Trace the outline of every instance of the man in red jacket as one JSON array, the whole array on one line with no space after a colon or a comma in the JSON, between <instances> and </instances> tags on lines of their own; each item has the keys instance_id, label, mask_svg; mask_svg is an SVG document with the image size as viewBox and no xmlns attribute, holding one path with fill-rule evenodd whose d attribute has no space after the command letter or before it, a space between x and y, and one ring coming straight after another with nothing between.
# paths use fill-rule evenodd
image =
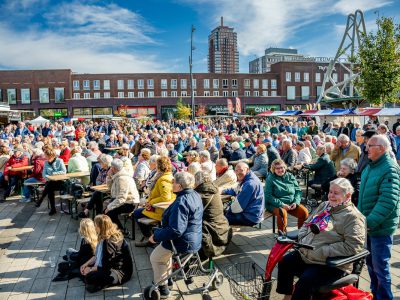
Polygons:
<instances>
[{"instance_id":1,"label":"man in red jacket","mask_svg":"<svg viewBox=\"0 0 400 300\"><path fill-rule=\"evenodd\" d=\"M5 198L9 197L12 191L15 187L17 183L18 179L24 178L26 171L19 172L11 171L11 169L26 166L28 166L28 157L23 154L24 149L23 149L22 145L19 145L14 148L14 154L10 158L6 164L4 170L4 180L8 182L7 188L4 194L4 199L0 200L0 202L4 202Z\"/></svg>"}]
</instances>

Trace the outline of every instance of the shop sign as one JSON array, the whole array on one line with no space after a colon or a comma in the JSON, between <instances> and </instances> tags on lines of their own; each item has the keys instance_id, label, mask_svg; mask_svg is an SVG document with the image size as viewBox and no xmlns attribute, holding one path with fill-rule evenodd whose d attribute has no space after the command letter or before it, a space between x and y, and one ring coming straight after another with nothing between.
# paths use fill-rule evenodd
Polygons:
<instances>
[{"instance_id":1,"label":"shop sign","mask_svg":"<svg viewBox=\"0 0 400 300\"><path fill-rule=\"evenodd\" d=\"M227 105L208 105L207 108L208 112L221 113L228 113L228 109Z\"/></svg>"},{"instance_id":2,"label":"shop sign","mask_svg":"<svg viewBox=\"0 0 400 300\"><path fill-rule=\"evenodd\" d=\"M271 110L276 110L276 111L280 110L280 105L246 105L246 113L249 111L253 111L256 113L260 113Z\"/></svg>"}]
</instances>

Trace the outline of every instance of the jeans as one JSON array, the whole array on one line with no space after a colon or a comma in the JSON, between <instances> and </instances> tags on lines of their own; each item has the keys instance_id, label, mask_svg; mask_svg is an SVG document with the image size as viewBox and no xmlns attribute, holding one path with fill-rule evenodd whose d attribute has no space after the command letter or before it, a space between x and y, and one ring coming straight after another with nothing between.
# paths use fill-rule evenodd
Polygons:
<instances>
[{"instance_id":1,"label":"jeans","mask_svg":"<svg viewBox=\"0 0 400 300\"><path fill-rule=\"evenodd\" d=\"M17 184L19 177L14 175L9 175L8 181L8 185L4 194L4 198L6 198L10 196L12 190Z\"/></svg>"},{"instance_id":2,"label":"jeans","mask_svg":"<svg viewBox=\"0 0 400 300\"><path fill-rule=\"evenodd\" d=\"M248 220L240 213L233 213L229 210L228 210L225 215L230 225L236 225L253 226L257 224Z\"/></svg>"},{"instance_id":3,"label":"jeans","mask_svg":"<svg viewBox=\"0 0 400 300\"><path fill-rule=\"evenodd\" d=\"M138 225L143 235L143 236L148 238L150 237L152 233L151 230L151 226L138 222L139 219L144 217L148 217L141 213L146 209L142 208L139 208L134 211L134 219Z\"/></svg>"},{"instance_id":4,"label":"jeans","mask_svg":"<svg viewBox=\"0 0 400 300\"><path fill-rule=\"evenodd\" d=\"M26 198L30 198L31 193L34 187L25 185L25 183L33 183L40 182L39 180L33 177L32 177L30 178L29 178L24 181L23 190L23 196Z\"/></svg>"},{"instance_id":5,"label":"jeans","mask_svg":"<svg viewBox=\"0 0 400 300\"><path fill-rule=\"evenodd\" d=\"M389 262L391 257L391 250L393 243L393 236L390 235L386 236L373 236L367 235L367 248L370 253L367 257L366 261L368 269L369 274L371 279L371 292L373 293L374 299L379 300L386 300L393 299L393 295L391 291L391 285L390 266Z\"/></svg>"}]
</instances>

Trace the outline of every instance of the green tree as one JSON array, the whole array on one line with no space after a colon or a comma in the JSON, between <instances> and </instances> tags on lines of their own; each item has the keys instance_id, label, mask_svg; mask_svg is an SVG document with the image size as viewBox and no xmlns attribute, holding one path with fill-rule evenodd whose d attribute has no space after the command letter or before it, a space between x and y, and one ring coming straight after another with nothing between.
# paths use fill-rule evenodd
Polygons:
<instances>
[{"instance_id":1,"label":"green tree","mask_svg":"<svg viewBox=\"0 0 400 300\"><path fill-rule=\"evenodd\" d=\"M355 60L360 72L360 76L355 84L359 89L363 98L372 104L381 105L388 102L399 102L398 93L400 90L400 26L394 23L392 18L383 17L376 20L379 29L375 32L370 32L362 37L362 42L359 48L358 54Z\"/></svg>"},{"instance_id":2,"label":"green tree","mask_svg":"<svg viewBox=\"0 0 400 300\"><path fill-rule=\"evenodd\" d=\"M186 120L190 118L192 113L191 108L187 105L183 103L182 98L179 98L176 104L177 110L175 114L175 117L178 119L182 120Z\"/></svg>"}]
</instances>

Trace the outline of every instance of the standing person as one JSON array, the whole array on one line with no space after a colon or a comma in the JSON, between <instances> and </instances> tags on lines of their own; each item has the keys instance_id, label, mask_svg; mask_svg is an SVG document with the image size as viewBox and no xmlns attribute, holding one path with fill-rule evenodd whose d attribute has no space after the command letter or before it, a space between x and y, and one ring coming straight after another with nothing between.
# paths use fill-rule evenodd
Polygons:
<instances>
[{"instance_id":1,"label":"standing person","mask_svg":"<svg viewBox=\"0 0 400 300\"><path fill-rule=\"evenodd\" d=\"M71 119L70 122L69 120L65 126L64 124L63 132L63 136L69 140L70 141L74 140L75 136L75 128L72 123L73 123Z\"/></svg>"},{"instance_id":2,"label":"standing person","mask_svg":"<svg viewBox=\"0 0 400 300\"><path fill-rule=\"evenodd\" d=\"M396 159L399 165L400 165L400 124L396 129L395 134L396 132L396 135L394 139L397 146L397 148Z\"/></svg>"},{"instance_id":3,"label":"standing person","mask_svg":"<svg viewBox=\"0 0 400 300\"><path fill-rule=\"evenodd\" d=\"M393 235L398 226L400 209L400 168L394 160L389 155L390 147L390 143L386 136L380 135L375 135L370 138L367 145L368 155L370 162L363 172L361 178L358 208L362 214L366 217L367 223L367 248L370 254L367 258L368 271L371 279L371 283L370 287L375 299L379 300L384 299L394 299L391 290L390 260L393 241Z\"/></svg>"},{"instance_id":4,"label":"standing person","mask_svg":"<svg viewBox=\"0 0 400 300\"><path fill-rule=\"evenodd\" d=\"M348 136L344 134L340 134L337 141L334 149L331 154L331 160L334 162L336 170L339 171L340 169L340 163L343 159L347 158L351 158L358 162L361 154L361 150L358 146L351 142L349 137Z\"/></svg>"}]
</instances>

